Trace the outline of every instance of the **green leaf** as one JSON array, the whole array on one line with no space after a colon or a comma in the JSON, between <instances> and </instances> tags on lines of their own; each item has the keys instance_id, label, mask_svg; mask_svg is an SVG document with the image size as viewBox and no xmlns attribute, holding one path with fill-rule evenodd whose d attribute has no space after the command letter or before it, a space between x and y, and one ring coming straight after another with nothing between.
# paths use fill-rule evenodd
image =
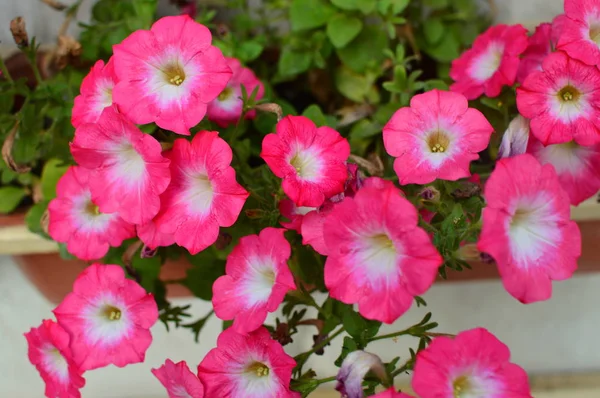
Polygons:
<instances>
[{"instance_id":1,"label":"green leaf","mask_svg":"<svg viewBox=\"0 0 600 398\"><path fill-rule=\"evenodd\" d=\"M326 24L335 13L335 9L328 3L324 0L293 0L290 9L290 21L292 31L298 31L312 29Z\"/></svg>"},{"instance_id":2,"label":"green leaf","mask_svg":"<svg viewBox=\"0 0 600 398\"><path fill-rule=\"evenodd\" d=\"M184 281L184 285L189 288L195 296L207 301L212 299L212 285L217 278L225 273L225 261L216 259L212 250L208 249L196 255L188 255L187 257L193 266L187 270L187 276Z\"/></svg>"},{"instance_id":3,"label":"green leaf","mask_svg":"<svg viewBox=\"0 0 600 398\"><path fill-rule=\"evenodd\" d=\"M67 260L74 260L77 258L76 257L69 253L67 249L66 244L62 243L58 243L59 253L61 258Z\"/></svg>"},{"instance_id":4,"label":"green leaf","mask_svg":"<svg viewBox=\"0 0 600 398\"><path fill-rule=\"evenodd\" d=\"M429 44L435 44L439 42L444 34L445 27L441 19L437 18L429 18L425 23L423 27L424 31L425 38Z\"/></svg>"},{"instance_id":5,"label":"green leaf","mask_svg":"<svg viewBox=\"0 0 600 398\"><path fill-rule=\"evenodd\" d=\"M155 285L156 281L158 280L161 268L161 258L158 256L147 258L142 258L138 255L134 255L132 261L132 266L138 273L141 278L141 286L149 292L153 292Z\"/></svg>"},{"instance_id":6,"label":"green leaf","mask_svg":"<svg viewBox=\"0 0 600 398\"><path fill-rule=\"evenodd\" d=\"M327 120L325 116L319 106L315 104L312 104L303 111L302 115L312 120L318 127L322 126L327 125Z\"/></svg>"},{"instance_id":7,"label":"green leaf","mask_svg":"<svg viewBox=\"0 0 600 398\"><path fill-rule=\"evenodd\" d=\"M342 317L342 322L345 329L354 339L359 347L364 348L367 344L369 339L375 336L378 332L382 322L368 320L364 318L358 313L353 310L352 306L347 306Z\"/></svg>"},{"instance_id":8,"label":"green leaf","mask_svg":"<svg viewBox=\"0 0 600 398\"><path fill-rule=\"evenodd\" d=\"M338 14L329 20L326 31L329 38L334 46L341 49L354 39L360 32L362 30L363 24L361 20L355 17L348 16L344 14Z\"/></svg>"},{"instance_id":9,"label":"green leaf","mask_svg":"<svg viewBox=\"0 0 600 398\"><path fill-rule=\"evenodd\" d=\"M48 237L44 232L41 225L41 219L48 206L49 202L44 200L35 204L30 208L25 216L25 222L27 226L30 231L43 236Z\"/></svg>"},{"instance_id":10,"label":"green leaf","mask_svg":"<svg viewBox=\"0 0 600 398\"><path fill-rule=\"evenodd\" d=\"M363 103L368 100L371 103L379 103L379 94L373 84L363 75L354 72L348 68L342 66L336 70L334 80L336 88L346 97L356 102Z\"/></svg>"},{"instance_id":11,"label":"green leaf","mask_svg":"<svg viewBox=\"0 0 600 398\"><path fill-rule=\"evenodd\" d=\"M16 209L20 203L23 198L27 195L27 191L23 188L19 187L7 186L0 188L0 214L4 214L9 213Z\"/></svg>"},{"instance_id":12,"label":"green leaf","mask_svg":"<svg viewBox=\"0 0 600 398\"><path fill-rule=\"evenodd\" d=\"M58 182L67 170L69 166L64 164L60 160L56 159L49 159L44 166L42 171L41 178L41 185L43 197L46 200L50 200L56 197L56 186Z\"/></svg>"},{"instance_id":13,"label":"green leaf","mask_svg":"<svg viewBox=\"0 0 600 398\"><path fill-rule=\"evenodd\" d=\"M337 50L338 55L343 63L356 72L360 73L364 71L369 64L378 64L384 59L384 50L388 45L388 36L384 30L377 26L365 26L359 35L345 47Z\"/></svg>"},{"instance_id":14,"label":"green leaf","mask_svg":"<svg viewBox=\"0 0 600 398\"><path fill-rule=\"evenodd\" d=\"M346 336L344 338L342 349L340 356L336 359L334 363L337 367L341 366L343 361L349 353L357 350L358 349L358 345L357 344L352 337Z\"/></svg>"},{"instance_id":15,"label":"green leaf","mask_svg":"<svg viewBox=\"0 0 600 398\"><path fill-rule=\"evenodd\" d=\"M306 71L310 67L311 61L312 56L310 52L303 51L301 52L295 51L289 48L284 48L281 54L278 65L278 72L283 76L291 76L299 74Z\"/></svg>"},{"instance_id":16,"label":"green leaf","mask_svg":"<svg viewBox=\"0 0 600 398\"><path fill-rule=\"evenodd\" d=\"M431 79L433 80L429 80L425 81L425 90L427 91L435 89L446 91L448 90L448 85L445 81L436 79Z\"/></svg>"},{"instance_id":17,"label":"green leaf","mask_svg":"<svg viewBox=\"0 0 600 398\"><path fill-rule=\"evenodd\" d=\"M360 10L362 13L367 14L371 13L375 8L376 4L376 0L331 0L332 3L339 8L345 10Z\"/></svg>"},{"instance_id":18,"label":"green leaf","mask_svg":"<svg viewBox=\"0 0 600 398\"><path fill-rule=\"evenodd\" d=\"M251 40L249 41L245 41L240 44L235 50L235 56L239 59L244 63L252 61L259 57L262 52L264 47L263 44L255 40Z\"/></svg>"},{"instance_id":19,"label":"green leaf","mask_svg":"<svg viewBox=\"0 0 600 398\"><path fill-rule=\"evenodd\" d=\"M436 60L440 62L450 62L459 57L460 55L460 45L456 37L452 34L446 34L442 36L442 38L436 45L432 46L428 46L423 48L428 54Z\"/></svg>"},{"instance_id":20,"label":"green leaf","mask_svg":"<svg viewBox=\"0 0 600 398\"><path fill-rule=\"evenodd\" d=\"M399 14L405 10L408 5L410 0L380 0L378 4L378 9L381 15L386 15L391 7L391 11L393 15Z\"/></svg>"},{"instance_id":21,"label":"green leaf","mask_svg":"<svg viewBox=\"0 0 600 398\"><path fill-rule=\"evenodd\" d=\"M424 6L428 7L435 10L437 9L441 9L449 6L449 1L447 0L422 0Z\"/></svg>"}]
</instances>

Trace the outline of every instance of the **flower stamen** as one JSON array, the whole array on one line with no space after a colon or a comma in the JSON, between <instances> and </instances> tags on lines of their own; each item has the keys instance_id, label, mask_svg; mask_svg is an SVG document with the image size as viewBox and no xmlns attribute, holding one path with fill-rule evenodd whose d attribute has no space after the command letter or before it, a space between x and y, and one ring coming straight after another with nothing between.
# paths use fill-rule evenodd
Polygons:
<instances>
[{"instance_id":1,"label":"flower stamen","mask_svg":"<svg viewBox=\"0 0 600 398\"><path fill-rule=\"evenodd\" d=\"M454 381L453 386L453 392L454 398L461 398L467 395L470 388L470 384L468 378L465 376L461 376Z\"/></svg>"},{"instance_id":2,"label":"flower stamen","mask_svg":"<svg viewBox=\"0 0 600 398\"><path fill-rule=\"evenodd\" d=\"M122 314L121 310L115 307L108 305L102 309L102 314L107 320L112 321L117 321L121 319Z\"/></svg>"},{"instance_id":3,"label":"flower stamen","mask_svg":"<svg viewBox=\"0 0 600 398\"><path fill-rule=\"evenodd\" d=\"M179 86L185 81L186 75L182 67L177 63L173 63L175 64L170 64L165 67L162 71L164 75L167 82L172 85Z\"/></svg>"},{"instance_id":4,"label":"flower stamen","mask_svg":"<svg viewBox=\"0 0 600 398\"><path fill-rule=\"evenodd\" d=\"M247 372L252 373L258 377L265 377L269 375L270 371L269 367L264 364L260 362L254 362L246 368Z\"/></svg>"},{"instance_id":5,"label":"flower stamen","mask_svg":"<svg viewBox=\"0 0 600 398\"><path fill-rule=\"evenodd\" d=\"M444 132L438 131L434 131L436 132L431 133L427 139L427 143L432 153L444 153L448 149L450 142L448 136Z\"/></svg>"},{"instance_id":6,"label":"flower stamen","mask_svg":"<svg viewBox=\"0 0 600 398\"><path fill-rule=\"evenodd\" d=\"M580 94L580 92L574 87L569 85L564 87L558 92L559 101L560 100L564 102L570 102L575 101L579 98Z\"/></svg>"},{"instance_id":7,"label":"flower stamen","mask_svg":"<svg viewBox=\"0 0 600 398\"><path fill-rule=\"evenodd\" d=\"M96 205L91 201L89 201L86 206L85 208L85 212L93 216L96 216L101 214L99 210L99 207Z\"/></svg>"}]
</instances>

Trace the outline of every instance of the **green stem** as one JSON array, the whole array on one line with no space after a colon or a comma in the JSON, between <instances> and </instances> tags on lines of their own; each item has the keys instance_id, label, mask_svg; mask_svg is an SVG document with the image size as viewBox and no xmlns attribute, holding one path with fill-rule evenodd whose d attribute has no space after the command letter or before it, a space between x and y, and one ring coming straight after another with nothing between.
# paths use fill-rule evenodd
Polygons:
<instances>
[{"instance_id":1,"label":"green stem","mask_svg":"<svg viewBox=\"0 0 600 398\"><path fill-rule=\"evenodd\" d=\"M325 319L327 319L332 315L324 311L322 307L318 305L314 298L309 292L305 290L303 286L300 283L300 290L302 293L307 305L308 305L315 308Z\"/></svg>"},{"instance_id":2,"label":"green stem","mask_svg":"<svg viewBox=\"0 0 600 398\"><path fill-rule=\"evenodd\" d=\"M334 381L336 381L336 376L326 377L328 378L319 379L315 380L317 383L319 385Z\"/></svg>"},{"instance_id":3,"label":"green stem","mask_svg":"<svg viewBox=\"0 0 600 398\"><path fill-rule=\"evenodd\" d=\"M3 76L11 83L15 82L14 81L9 73L3 58L1 56L0 59L0 71L2 72L2 76Z\"/></svg>"},{"instance_id":4,"label":"green stem","mask_svg":"<svg viewBox=\"0 0 600 398\"><path fill-rule=\"evenodd\" d=\"M407 335L411 334L412 330L413 330L414 326L412 326L404 330L388 334L381 335L373 337L368 340L369 343L375 341L380 340L397 337L400 336Z\"/></svg>"},{"instance_id":5,"label":"green stem","mask_svg":"<svg viewBox=\"0 0 600 398\"><path fill-rule=\"evenodd\" d=\"M307 358L314 353L324 347L342 333L344 332L344 328L342 327L336 331L327 338L323 340L319 343L315 345L312 349L304 353L298 354L293 358L297 361L301 358L305 356Z\"/></svg>"}]
</instances>

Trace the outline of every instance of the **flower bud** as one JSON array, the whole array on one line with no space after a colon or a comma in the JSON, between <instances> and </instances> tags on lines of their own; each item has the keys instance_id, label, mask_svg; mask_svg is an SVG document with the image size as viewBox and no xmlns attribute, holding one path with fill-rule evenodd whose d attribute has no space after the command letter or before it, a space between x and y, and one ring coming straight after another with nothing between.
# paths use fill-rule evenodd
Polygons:
<instances>
[{"instance_id":1,"label":"flower bud","mask_svg":"<svg viewBox=\"0 0 600 398\"><path fill-rule=\"evenodd\" d=\"M419 192L419 195L423 200L435 203L439 202L440 198L441 195L439 190L432 186L428 186L424 188Z\"/></svg>"},{"instance_id":2,"label":"flower bud","mask_svg":"<svg viewBox=\"0 0 600 398\"><path fill-rule=\"evenodd\" d=\"M14 40L18 47L27 47L29 44L29 40L28 35L26 29L25 21L23 17L17 17L12 19L10 23L10 30L12 34Z\"/></svg>"},{"instance_id":3,"label":"flower bud","mask_svg":"<svg viewBox=\"0 0 600 398\"><path fill-rule=\"evenodd\" d=\"M456 252L456 257L464 261L469 261L480 260L482 253L477 249L477 245L474 243L468 243L461 246Z\"/></svg>"},{"instance_id":4,"label":"flower bud","mask_svg":"<svg viewBox=\"0 0 600 398\"><path fill-rule=\"evenodd\" d=\"M382 381L387 380L387 374L384 366L380 358L373 354L360 350L349 353L344 360L336 378L337 380L336 390L340 392L342 396L349 398L363 398L362 382L365 376L370 371Z\"/></svg>"},{"instance_id":5,"label":"flower bud","mask_svg":"<svg viewBox=\"0 0 600 398\"><path fill-rule=\"evenodd\" d=\"M526 152L529 136L530 127L529 126L529 120L518 114L510 123L506 132L504 133L498 154L498 159L503 158L510 157L522 154Z\"/></svg>"}]
</instances>

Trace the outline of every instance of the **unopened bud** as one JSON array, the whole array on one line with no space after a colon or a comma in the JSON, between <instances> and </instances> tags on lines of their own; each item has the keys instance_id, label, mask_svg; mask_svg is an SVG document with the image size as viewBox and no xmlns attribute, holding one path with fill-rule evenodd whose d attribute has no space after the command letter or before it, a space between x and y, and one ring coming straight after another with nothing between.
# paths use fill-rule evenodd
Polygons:
<instances>
[{"instance_id":1,"label":"unopened bud","mask_svg":"<svg viewBox=\"0 0 600 398\"><path fill-rule=\"evenodd\" d=\"M280 121L283 117L283 112L281 106L275 103L266 103L262 104L254 105L254 109L264 112L270 112L276 114L277 118L277 121Z\"/></svg>"},{"instance_id":2,"label":"unopened bud","mask_svg":"<svg viewBox=\"0 0 600 398\"><path fill-rule=\"evenodd\" d=\"M12 34L14 40L17 45L22 48L29 46L29 39L27 34L25 21L23 17L17 17L10 21L10 30Z\"/></svg>"},{"instance_id":3,"label":"unopened bud","mask_svg":"<svg viewBox=\"0 0 600 398\"><path fill-rule=\"evenodd\" d=\"M259 219L264 217L265 211L261 209L249 209L245 211L246 216L251 219Z\"/></svg>"},{"instance_id":4,"label":"unopened bud","mask_svg":"<svg viewBox=\"0 0 600 398\"><path fill-rule=\"evenodd\" d=\"M435 203L439 202L440 198L441 195L439 190L432 186L428 186L424 188L419 192L419 195L422 199L426 201Z\"/></svg>"},{"instance_id":5,"label":"unopened bud","mask_svg":"<svg viewBox=\"0 0 600 398\"><path fill-rule=\"evenodd\" d=\"M66 9L67 7L68 6L56 0L40 0L44 3L54 9L58 11L62 11Z\"/></svg>"},{"instance_id":6,"label":"unopened bud","mask_svg":"<svg viewBox=\"0 0 600 398\"><path fill-rule=\"evenodd\" d=\"M215 243L215 247L219 250L224 250L230 244L232 240L232 236L229 234L224 232L220 232Z\"/></svg>"},{"instance_id":7,"label":"unopened bud","mask_svg":"<svg viewBox=\"0 0 600 398\"><path fill-rule=\"evenodd\" d=\"M474 243L467 243L459 248L456 253L456 256L460 259L464 261L471 261L480 260L482 253L477 249L477 245Z\"/></svg>"}]
</instances>

